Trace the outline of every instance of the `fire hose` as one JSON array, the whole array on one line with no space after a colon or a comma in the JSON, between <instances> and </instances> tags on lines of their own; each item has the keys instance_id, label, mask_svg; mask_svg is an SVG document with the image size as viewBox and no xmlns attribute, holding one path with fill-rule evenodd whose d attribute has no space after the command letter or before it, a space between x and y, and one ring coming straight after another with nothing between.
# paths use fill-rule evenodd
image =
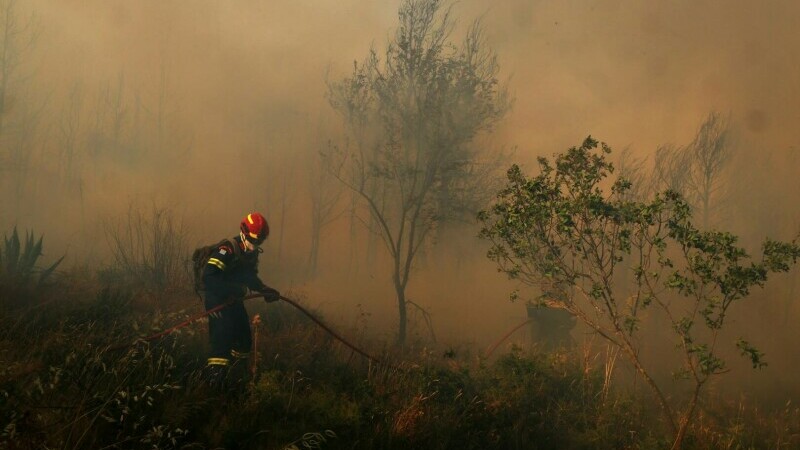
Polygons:
<instances>
[{"instance_id":1,"label":"fire hose","mask_svg":"<svg viewBox=\"0 0 800 450\"><path fill-rule=\"evenodd\" d=\"M249 299L263 297L263 294L252 294L239 299L233 299L193 316L186 320L162 331L143 338L138 339L132 343L111 347L108 350L117 350L129 348L139 344L156 340L164 337L190 324L219 311L229 306L238 301L243 301ZM370 355L349 342L300 305L295 301L282 295L278 297L300 311L333 337L340 342L352 350L373 362L395 368L396 367Z\"/></svg>"},{"instance_id":2,"label":"fire hose","mask_svg":"<svg viewBox=\"0 0 800 450\"><path fill-rule=\"evenodd\" d=\"M251 294L239 299L230 300L189 318L188 319L162 331L143 338L138 339L132 343L110 347L109 350L118 350L132 347L141 343L149 342L166 336L205 317L215 313L236 302L254 298L258 298L263 297L263 294ZM281 295L279 298L294 307L306 316L337 340L355 352L369 360L385 366L402 370L402 369L372 356L363 350L357 347L342 337L294 300ZM484 358L490 358L493 353L501 344L522 327L530 323L532 319L528 319L512 329L486 350Z\"/></svg>"},{"instance_id":3,"label":"fire hose","mask_svg":"<svg viewBox=\"0 0 800 450\"><path fill-rule=\"evenodd\" d=\"M512 329L507 333L498 341L494 344L488 348L484 356L487 360L491 356L495 349L517 331L529 323L534 319L531 318L526 320Z\"/></svg>"}]
</instances>

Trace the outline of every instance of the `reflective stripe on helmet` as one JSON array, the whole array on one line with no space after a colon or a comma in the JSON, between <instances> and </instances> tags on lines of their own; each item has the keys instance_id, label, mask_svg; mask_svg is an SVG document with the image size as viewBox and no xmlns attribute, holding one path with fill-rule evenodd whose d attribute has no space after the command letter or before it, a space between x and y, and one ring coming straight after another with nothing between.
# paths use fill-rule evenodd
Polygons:
<instances>
[{"instance_id":1,"label":"reflective stripe on helmet","mask_svg":"<svg viewBox=\"0 0 800 450\"><path fill-rule=\"evenodd\" d=\"M246 215L242 220L240 226L240 230L244 236L249 240L255 240L258 245L267 238L269 234L269 227L265 218L259 212L254 212Z\"/></svg>"}]
</instances>

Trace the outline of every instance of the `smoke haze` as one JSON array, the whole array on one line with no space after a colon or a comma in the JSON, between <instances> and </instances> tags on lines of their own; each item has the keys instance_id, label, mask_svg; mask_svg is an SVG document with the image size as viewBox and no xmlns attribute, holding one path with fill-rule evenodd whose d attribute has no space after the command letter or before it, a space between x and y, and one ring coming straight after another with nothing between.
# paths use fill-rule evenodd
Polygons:
<instances>
[{"instance_id":1,"label":"smoke haze","mask_svg":"<svg viewBox=\"0 0 800 450\"><path fill-rule=\"evenodd\" d=\"M326 102L326 77L336 80L350 74L354 60L363 61L372 45L381 53L396 24L398 1L325 0L66 1L30 0L14 2L16 17L35 38L20 54L20 63L10 86L0 170L0 231L18 227L44 233L47 257L67 253L70 264L101 265L110 260L105 234L109 222L124 215L132 204L145 209L155 204L170 208L184 223L192 246L236 234L240 218L253 208L265 213L273 230L264 255L264 279L283 290L297 289L337 323L352 324L360 310L371 314L371 332L393 335L397 311L384 250L360 228L353 244L347 213L323 233L320 276L310 280L304 269L309 249L309 189L318 151L342 136L341 120ZM713 224L740 234L753 249L764 236L789 240L798 227L797 197L800 166L793 134L800 117L800 38L795 25L800 9L797 1L689 0L654 2L626 0L511 1L463 0L452 5L460 27L479 17L516 103L492 135L481 138L490 147L517 148L511 159L533 171L535 160L580 143L589 134L620 150L626 147L650 162L658 144L688 144L710 110L730 114L737 154L727 173L732 200ZM478 225L459 226L427 250L409 286L411 300L429 310L437 337L445 342L488 345L525 318L523 306L506 300L512 287L485 257L486 245L475 239ZM796 269L759 297L758 319L737 322L762 345L774 366L749 378L759 384L775 379L782 392L800 392L787 374L800 366L791 330L800 310L791 300L797 295ZM778 320L786 330L777 335L763 330ZM419 317L414 331L426 337L429 332ZM378 262L364 263L371 244ZM115 146L104 145L101 136L114 135ZM345 191L340 208L350 203Z\"/></svg>"}]
</instances>

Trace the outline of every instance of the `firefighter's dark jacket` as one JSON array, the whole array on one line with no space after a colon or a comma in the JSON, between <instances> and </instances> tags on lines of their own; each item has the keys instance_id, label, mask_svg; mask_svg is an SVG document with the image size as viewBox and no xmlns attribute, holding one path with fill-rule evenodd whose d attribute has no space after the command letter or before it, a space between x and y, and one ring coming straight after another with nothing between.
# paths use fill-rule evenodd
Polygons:
<instances>
[{"instance_id":1,"label":"firefighter's dark jacket","mask_svg":"<svg viewBox=\"0 0 800 450\"><path fill-rule=\"evenodd\" d=\"M248 287L251 291L260 292L265 286L258 276L258 259L259 251L246 252L242 251L240 236L221 243L211 255L203 270L202 278L207 297L213 298L212 303L219 303L246 295Z\"/></svg>"}]
</instances>

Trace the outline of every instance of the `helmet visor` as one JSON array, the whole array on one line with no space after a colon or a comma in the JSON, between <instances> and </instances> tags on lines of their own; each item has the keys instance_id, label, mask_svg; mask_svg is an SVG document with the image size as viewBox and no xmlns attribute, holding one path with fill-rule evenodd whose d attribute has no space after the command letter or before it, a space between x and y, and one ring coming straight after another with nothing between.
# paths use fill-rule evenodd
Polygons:
<instances>
[{"instance_id":1,"label":"helmet visor","mask_svg":"<svg viewBox=\"0 0 800 450\"><path fill-rule=\"evenodd\" d=\"M255 234L256 233L251 233L247 232L249 233L243 233L246 241L250 243L255 246L259 246L265 241L266 237L264 236L260 237Z\"/></svg>"}]
</instances>

